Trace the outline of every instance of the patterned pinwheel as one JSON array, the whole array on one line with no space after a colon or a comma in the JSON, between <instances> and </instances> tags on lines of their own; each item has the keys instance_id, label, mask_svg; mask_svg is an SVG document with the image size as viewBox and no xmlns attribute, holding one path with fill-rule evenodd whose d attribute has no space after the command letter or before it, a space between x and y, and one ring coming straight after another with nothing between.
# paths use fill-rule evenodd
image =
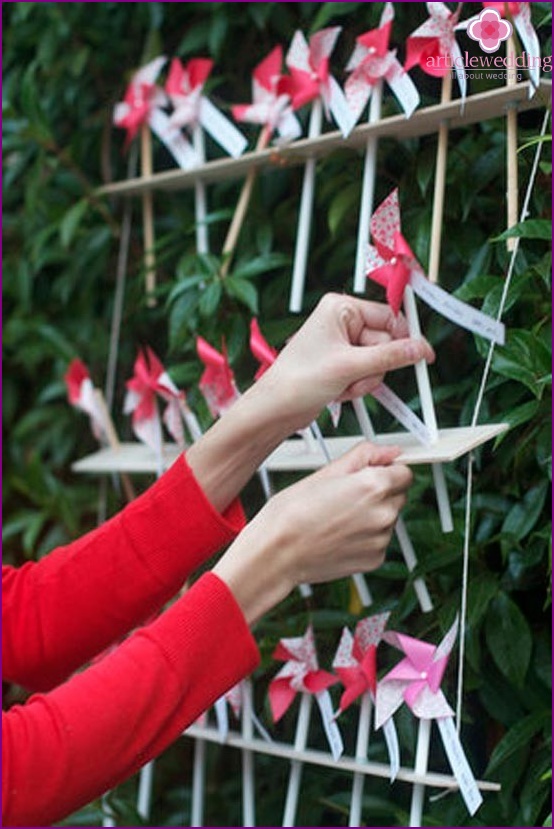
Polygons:
<instances>
[{"instance_id":1,"label":"patterned pinwheel","mask_svg":"<svg viewBox=\"0 0 554 829\"><path fill-rule=\"evenodd\" d=\"M199 383L199 387L206 401L209 410L214 419L220 416L239 398L239 392L236 385L233 372L229 363L226 352L220 353L201 337L198 337L196 343L197 353L205 368Z\"/></svg>"}]
</instances>

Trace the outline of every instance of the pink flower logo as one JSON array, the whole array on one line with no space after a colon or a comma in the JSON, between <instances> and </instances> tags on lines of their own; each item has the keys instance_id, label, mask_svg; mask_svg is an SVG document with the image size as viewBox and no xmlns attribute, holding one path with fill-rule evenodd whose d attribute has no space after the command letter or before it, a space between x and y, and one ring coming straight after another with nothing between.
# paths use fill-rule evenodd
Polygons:
<instances>
[{"instance_id":1,"label":"pink flower logo","mask_svg":"<svg viewBox=\"0 0 554 829\"><path fill-rule=\"evenodd\" d=\"M507 40L512 33L512 26L510 22L502 18L496 9L489 8L485 8L476 19L469 24L467 31L469 37L476 41L478 41L482 50L489 53L495 52L500 48L500 43Z\"/></svg>"}]
</instances>

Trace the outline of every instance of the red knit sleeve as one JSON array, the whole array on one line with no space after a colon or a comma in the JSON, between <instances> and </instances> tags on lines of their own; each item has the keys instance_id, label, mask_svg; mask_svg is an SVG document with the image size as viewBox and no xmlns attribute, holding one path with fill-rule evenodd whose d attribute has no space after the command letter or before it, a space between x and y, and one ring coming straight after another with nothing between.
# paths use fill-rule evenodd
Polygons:
<instances>
[{"instance_id":1,"label":"red knit sleeve","mask_svg":"<svg viewBox=\"0 0 554 829\"><path fill-rule=\"evenodd\" d=\"M244 524L244 515L237 501L222 516L212 507L197 482L185 459L183 455L150 489L101 527L69 545L54 551L37 563L29 563L18 569L2 568L2 609L3 677L33 690L48 690L161 608L180 588L188 574L219 548L231 541Z\"/></svg>"},{"instance_id":2,"label":"red knit sleeve","mask_svg":"<svg viewBox=\"0 0 554 829\"><path fill-rule=\"evenodd\" d=\"M3 826L45 826L58 821L130 776L170 744L204 710L257 665L259 654L241 611L226 585L209 572L154 622L136 632L110 654L48 694L34 695L24 706L15 706L3 715L2 730L3 786Z\"/></svg>"}]
</instances>

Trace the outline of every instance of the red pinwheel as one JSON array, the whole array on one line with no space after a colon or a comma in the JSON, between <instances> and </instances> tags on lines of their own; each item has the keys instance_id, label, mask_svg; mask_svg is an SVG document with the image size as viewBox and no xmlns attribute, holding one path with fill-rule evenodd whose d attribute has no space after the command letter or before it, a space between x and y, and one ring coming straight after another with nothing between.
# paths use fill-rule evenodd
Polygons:
<instances>
[{"instance_id":1,"label":"red pinwheel","mask_svg":"<svg viewBox=\"0 0 554 829\"><path fill-rule=\"evenodd\" d=\"M430 17L407 38L405 67L406 71L416 65L429 75L441 78L455 70L463 99L466 93L466 74L463 68L463 57L455 38L455 32L457 28L462 4L458 4L456 11L451 12L443 2L427 2L426 6Z\"/></svg>"},{"instance_id":2,"label":"red pinwheel","mask_svg":"<svg viewBox=\"0 0 554 829\"><path fill-rule=\"evenodd\" d=\"M275 360L278 354L277 350L268 344L261 332L257 319L253 318L250 325L250 348L254 357L255 357L261 365L255 375L255 380L259 379L272 364Z\"/></svg>"},{"instance_id":3,"label":"red pinwheel","mask_svg":"<svg viewBox=\"0 0 554 829\"><path fill-rule=\"evenodd\" d=\"M232 370L229 364L225 348L221 354L200 336L196 343L197 352L200 359L204 364L205 368L199 383L199 387L205 399L212 416L217 417L224 413L235 401L239 396Z\"/></svg>"},{"instance_id":4,"label":"red pinwheel","mask_svg":"<svg viewBox=\"0 0 554 829\"><path fill-rule=\"evenodd\" d=\"M282 79L282 89L289 94L295 110L312 101L321 99L328 118L331 112L344 136L348 135L354 124L341 88L330 73L329 66L330 57L342 27L331 27L323 29L311 36L308 42L300 31L295 32L285 60L291 74Z\"/></svg>"},{"instance_id":5,"label":"red pinwheel","mask_svg":"<svg viewBox=\"0 0 554 829\"><path fill-rule=\"evenodd\" d=\"M155 83L156 78L167 60L164 56L159 56L144 66L136 72L126 90L123 101L116 104L114 111L114 122L116 126L127 129L126 148L134 138L143 124L150 123L154 110L164 106L167 100L165 94Z\"/></svg>"},{"instance_id":6,"label":"red pinwheel","mask_svg":"<svg viewBox=\"0 0 554 829\"><path fill-rule=\"evenodd\" d=\"M531 4L527 2L482 2L484 9L490 9L496 11L500 17L510 17L517 31L527 55L527 67L534 88L539 85L540 69L542 62L540 45L538 37L531 20ZM479 19L473 18L465 23L471 37L471 25ZM482 18L483 13L478 16Z\"/></svg>"},{"instance_id":7,"label":"red pinwheel","mask_svg":"<svg viewBox=\"0 0 554 829\"><path fill-rule=\"evenodd\" d=\"M373 699L376 689L376 655L377 647L382 638L385 627L390 614L384 613L360 620L357 624L354 635L345 627L333 662L333 667L345 689L341 697L339 708L339 713L347 709L358 697L365 693L369 692Z\"/></svg>"},{"instance_id":8,"label":"red pinwheel","mask_svg":"<svg viewBox=\"0 0 554 829\"><path fill-rule=\"evenodd\" d=\"M382 80L386 80L408 117L418 105L420 98L415 86L396 58L396 50L388 49L394 14L393 3L387 2L382 14L379 27L365 32L356 39L356 46L345 70L351 73L345 85L346 99L357 121L375 87Z\"/></svg>"},{"instance_id":9,"label":"red pinwheel","mask_svg":"<svg viewBox=\"0 0 554 829\"><path fill-rule=\"evenodd\" d=\"M242 104L234 105L231 109L233 116L237 121L255 123L263 125L267 128L269 135L274 131L278 132L283 139L293 140L301 135L301 127L292 110L289 95L283 87L283 77L282 72L283 54L281 46L277 46L257 65L253 72L252 87L252 104Z\"/></svg>"},{"instance_id":10,"label":"red pinwheel","mask_svg":"<svg viewBox=\"0 0 554 829\"><path fill-rule=\"evenodd\" d=\"M181 409L185 401L185 395L174 385L159 359L151 348L147 347L138 354L134 367L133 377L126 382L127 393L124 403L124 410L126 414L132 413L132 421L133 429L137 437L158 453L161 449L162 434L157 403L157 394L167 403L163 420L172 436L180 446L184 446L184 438L181 417Z\"/></svg>"},{"instance_id":11,"label":"red pinwheel","mask_svg":"<svg viewBox=\"0 0 554 829\"><path fill-rule=\"evenodd\" d=\"M270 683L269 690L269 698L273 719L276 722L283 716L290 706L298 692L305 692L311 694L317 694L324 691L337 682L337 678L325 670L319 669L316 654L313 630L310 625L303 636L281 639L273 654L274 659L287 661L286 663Z\"/></svg>"},{"instance_id":12,"label":"red pinwheel","mask_svg":"<svg viewBox=\"0 0 554 829\"><path fill-rule=\"evenodd\" d=\"M421 271L421 267L401 233L398 197L398 190L394 189L376 210L371 220L371 235L374 244L368 246L367 267L366 273L369 278L386 288L387 301L395 314L399 313L406 287L410 281L411 274L414 269Z\"/></svg>"},{"instance_id":13,"label":"red pinwheel","mask_svg":"<svg viewBox=\"0 0 554 829\"><path fill-rule=\"evenodd\" d=\"M79 359L75 357L71 362L64 376L68 397L70 404L89 415L92 430L96 439L100 441L104 440L106 433L106 428L102 410L96 398L95 391L89 372L85 364Z\"/></svg>"}]
</instances>

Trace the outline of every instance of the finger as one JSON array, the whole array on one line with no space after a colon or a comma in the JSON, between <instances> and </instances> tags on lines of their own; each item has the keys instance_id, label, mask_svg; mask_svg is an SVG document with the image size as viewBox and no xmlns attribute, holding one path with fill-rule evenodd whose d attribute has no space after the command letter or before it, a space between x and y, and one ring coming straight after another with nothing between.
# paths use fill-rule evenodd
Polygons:
<instances>
[{"instance_id":1,"label":"finger","mask_svg":"<svg viewBox=\"0 0 554 829\"><path fill-rule=\"evenodd\" d=\"M374 302L352 297L351 300L354 304L357 312L365 328L372 330L379 330L387 332L394 339L404 338L408 336L408 327L405 319L402 314L395 315L392 310L387 304Z\"/></svg>"},{"instance_id":2,"label":"finger","mask_svg":"<svg viewBox=\"0 0 554 829\"><path fill-rule=\"evenodd\" d=\"M365 346L374 346L390 342L392 338L389 332L369 329L364 329L361 333L358 345Z\"/></svg>"},{"instance_id":3,"label":"finger","mask_svg":"<svg viewBox=\"0 0 554 829\"><path fill-rule=\"evenodd\" d=\"M357 375L355 382L377 376L382 376L390 371L412 365L422 360L432 363L435 358L434 351L425 339L405 338L369 347L359 347L351 349L349 356L352 368L352 374Z\"/></svg>"}]
</instances>

